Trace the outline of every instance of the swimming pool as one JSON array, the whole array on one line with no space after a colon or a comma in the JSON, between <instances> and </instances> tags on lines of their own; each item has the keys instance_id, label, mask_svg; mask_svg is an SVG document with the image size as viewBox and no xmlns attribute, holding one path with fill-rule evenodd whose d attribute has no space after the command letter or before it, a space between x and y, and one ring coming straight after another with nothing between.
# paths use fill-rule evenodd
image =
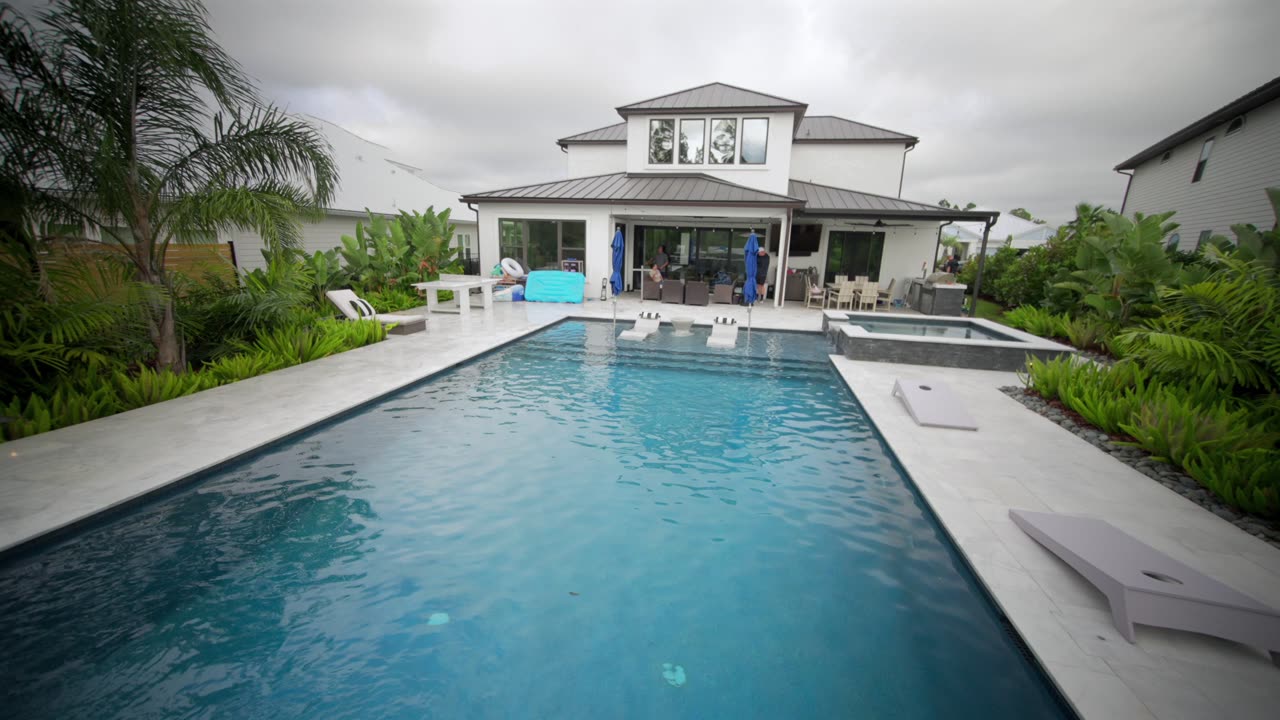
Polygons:
<instances>
[{"instance_id":1,"label":"swimming pool","mask_svg":"<svg viewBox=\"0 0 1280 720\"><path fill-rule=\"evenodd\" d=\"M1063 717L1066 713L1035 667L1029 664L826 359L830 346L817 334L753 333L750 347L709 352L705 331L615 348L611 323L566 322L300 436L213 472L208 477L35 553L8 556L0 567L1 700L14 717L353 717Z\"/></svg>"},{"instance_id":2,"label":"swimming pool","mask_svg":"<svg viewBox=\"0 0 1280 720\"><path fill-rule=\"evenodd\" d=\"M1014 341L1012 336L962 321L934 322L911 320L883 319L870 320L863 318L849 320L851 324L861 327L869 333L880 333L926 337L936 337Z\"/></svg>"}]
</instances>

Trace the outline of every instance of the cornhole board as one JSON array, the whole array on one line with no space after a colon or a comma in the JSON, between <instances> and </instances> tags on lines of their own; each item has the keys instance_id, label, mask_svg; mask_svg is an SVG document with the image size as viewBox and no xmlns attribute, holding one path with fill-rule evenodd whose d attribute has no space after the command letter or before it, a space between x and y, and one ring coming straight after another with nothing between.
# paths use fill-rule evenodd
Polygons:
<instances>
[{"instance_id":1,"label":"cornhole board","mask_svg":"<svg viewBox=\"0 0 1280 720\"><path fill-rule=\"evenodd\" d=\"M893 395L901 398L911 416L919 425L976 431L978 427L977 423L962 406L962 402L945 383L935 380L904 380L899 378L895 380Z\"/></svg>"},{"instance_id":2,"label":"cornhole board","mask_svg":"<svg viewBox=\"0 0 1280 720\"><path fill-rule=\"evenodd\" d=\"M1027 534L1071 566L1107 596L1116 629L1131 643L1135 643L1134 623L1212 635L1262 649L1280 667L1280 612L1267 606L1145 544L1101 519L1011 509L1008 516Z\"/></svg>"}]
</instances>

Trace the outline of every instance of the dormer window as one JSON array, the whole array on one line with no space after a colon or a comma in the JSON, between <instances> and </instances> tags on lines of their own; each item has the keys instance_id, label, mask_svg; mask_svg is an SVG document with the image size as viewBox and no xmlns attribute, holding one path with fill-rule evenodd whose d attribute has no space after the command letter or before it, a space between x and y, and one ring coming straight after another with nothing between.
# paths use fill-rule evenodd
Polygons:
<instances>
[{"instance_id":1,"label":"dormer window","mask_svg":"<svg viewBox=\"0 0 1280 720\"><path fill-rule=\"evenodd\" d=\"M1241 115L1231 120L1226 130L1225 135L1230 136L1242 130L1245 124L1245 116Z\"/></svg>"},{"instance_id":2,"label":"dormer window","mask_svg":"<svg viewBox=\"0 0 1280 720\"><path fill-rule=\"evenodd\" d=\"M712 126L709 159L710 164L734 164L737 136L737 120L733 118L718 118L712 120Z\"/></svg>"},{"instance_id":3,"label":"dormer window","mask_svg":"<svg viewBox=\"0 0 1280 720\"><path fill-rule=\"evenodd\" d=\"M1166 151L1162 156L1159 163L1163 164L1167 162L1171 159L1171 151Z\"/></svg>"},{"instance_id":4,"label":"dormer window","mask_svg":"<svg viewBox=\"0 0 1280 720\"><path fill-rule=\"evenodd\" d=\"M656 119L650 121L649 156L648 160L650 164L669 164L673 163L674 135L674 120L668 119Z\"/></svg>"},{"instance_id":5,"label":"dormer window","mask_svg":"<svg viewBox=\"0 0 1280 720\"><path fill-rule=\"evenodd\" d=\"M768 118L745 118L743 122L743 129L741 147L741 162L745 165L762 164L766 163L768 130Z\"/></svg>"},{"instance_id":6,"label":"dormer window","mask_svg":"<svg viewBox=\"0 0 1280 720\"><path fill-rule=\"evenodd\" d=\"M702 164L704 160L705 138L705 129L706 121L702 119L681 119L680 125L679 163L684 164Z\"/></svg>"}]
</instances>

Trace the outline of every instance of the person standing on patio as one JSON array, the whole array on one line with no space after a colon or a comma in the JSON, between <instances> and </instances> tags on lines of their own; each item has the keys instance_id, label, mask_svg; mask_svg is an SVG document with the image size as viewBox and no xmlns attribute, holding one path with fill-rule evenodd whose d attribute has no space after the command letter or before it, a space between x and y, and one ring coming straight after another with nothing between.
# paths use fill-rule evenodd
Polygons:
<instances>
[{"instance_id":1,"label":"person standing on patio","mask_svg":"<svg viewBox=\"0 0 1280 720\"><path fill-rule=\"evenodd\" d=\"M768 280L768 271L770 260L766 247L760 247L758 251L757 266L757 290L758 296L761 300L765 299L767 290Z\"/></svg>"},{"instance_id":2,"label":"person standing on patio","mask_svg":"<svg viewBox=\"0 0 1280 720\"><path fill-rule=\"evenodd\" d=\"M659 245L653 261L653 268L659 272L664 280L667 278L670 264L665 245Z\"/></svg>"}]
</instances>

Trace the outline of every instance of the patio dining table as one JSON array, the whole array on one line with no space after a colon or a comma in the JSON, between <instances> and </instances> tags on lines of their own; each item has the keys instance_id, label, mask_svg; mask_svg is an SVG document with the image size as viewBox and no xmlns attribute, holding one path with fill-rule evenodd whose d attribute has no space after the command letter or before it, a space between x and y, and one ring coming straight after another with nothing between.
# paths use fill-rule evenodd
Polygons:
<instances>
[{"instance_id":1,"label":"patio dining table","mask_svg":"<svg viewBox=\"0 0 1280 720\"><path fill-rule=\"evenodd\" d=\"M439 291L452 291L458 300L460 315L464 318L469 316L470 308L469 291L478 288L482 291L484 311L488 312L493 310L493 287L501 282L501 278L471 277L456 277L452 278L412 284L415 288L426 295L427 300L428 314L440 311Z\"/></svg>"}]
</instances>

